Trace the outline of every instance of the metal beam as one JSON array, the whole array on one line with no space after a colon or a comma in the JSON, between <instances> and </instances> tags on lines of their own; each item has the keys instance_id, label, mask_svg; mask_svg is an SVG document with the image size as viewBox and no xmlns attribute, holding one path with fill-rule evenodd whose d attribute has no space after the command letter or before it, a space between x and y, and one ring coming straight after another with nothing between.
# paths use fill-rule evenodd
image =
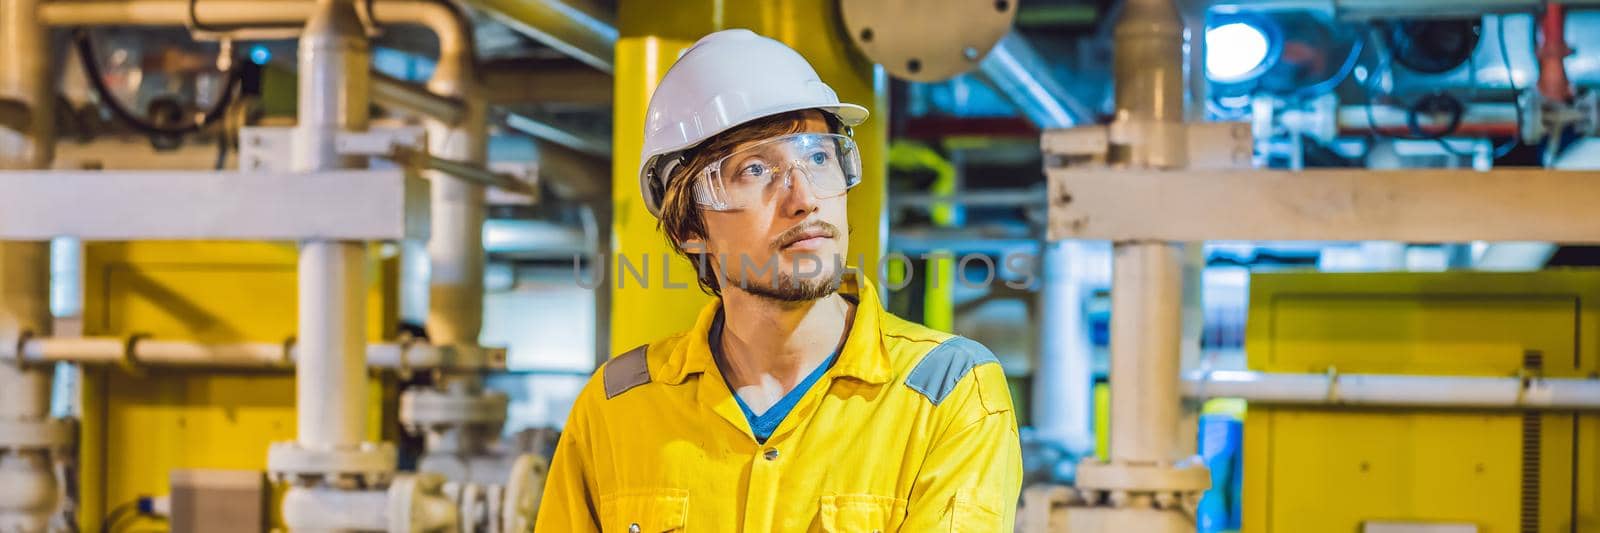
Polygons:
<instances>
[{"instance_id":1,"label":"metal beam","mask_svg":"<svg viewBox=\"0 0 1600 533\"><path fill-rule=\"evenodd\" d=\"M1297 172L1208 170L1168 171L1047 169L1050 185L1050 238L1131 241L1272 240L1317 241L1391 240L1408 242L1545 241L1572 243L1600 243L1600 217L1594 217L1594 205L1600 205L1600 171L1496 170L1492 171L1411 169L1400 171L1322 169Z\"/></svg>"},{"instance_id":2,"label":"metal beam","mask_svg":"<svg viewBox=\"0 0 1600 533\"><path fill-rule=\"evenodd\" d=\"M59 236L74 236L86 240L285 240L330 239L367 241L425 237L427 233L428 182L396 170L344 170L309 173L166 171L0 171L0 233L0 241L44 241Z\"/></svg>"},{"instance_id":3,"label":"metal beam","mask_svg":"<svg viewBox=\"0 0 1600 533\"><path fill-rule=\"evenodd\" d=\"M608 74L613 72L615 50L618 34L613 16L602 15L597 7L582 9L565 0L470 0L470 5L484 11L514 29L541 43Z\"/></svg>"}]
</instances>

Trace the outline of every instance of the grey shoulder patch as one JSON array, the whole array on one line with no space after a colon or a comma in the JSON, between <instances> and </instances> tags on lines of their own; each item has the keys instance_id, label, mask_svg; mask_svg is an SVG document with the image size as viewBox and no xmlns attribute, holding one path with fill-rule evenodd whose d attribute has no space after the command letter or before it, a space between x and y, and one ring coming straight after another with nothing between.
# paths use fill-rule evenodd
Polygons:
<instances>
[{"instance_id":1,"label":"grey shoulder patch","mask_svg":"<svg viewBox=\"0 0 1600 533\"><path fill-rule=\"evenodd\" d=\"M970 373L973 368L986 363L998 363L997 359L990 350L979 343L965 337L955 336L945 341L928 352L906 377L905 385L927 397L934 405L940 404L954 389L963 377Z\"/></svg>"},{"instance_id":2,"label":"grey shoulder patch","mask_svg":"<svg viewBox=\"0 0 1600 533\"><path fill-rule=\"evenodd\" d=\"M648 345L642 345L614 358L605 365L603 377L605 391L607 399L613 398L635 387L646 384L651 382L647 356Z\"/></svg>"}]
</instances>

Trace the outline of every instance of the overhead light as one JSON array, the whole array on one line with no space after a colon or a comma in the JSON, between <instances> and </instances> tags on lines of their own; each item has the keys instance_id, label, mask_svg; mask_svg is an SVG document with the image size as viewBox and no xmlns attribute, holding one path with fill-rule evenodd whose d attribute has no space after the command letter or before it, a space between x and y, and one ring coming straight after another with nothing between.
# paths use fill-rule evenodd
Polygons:
<instances>
[{"instance_id":1,"label":"overhead light","mask_svg":"<svg viewBox=\"0 0 1600 533\"><path fill-rule=\"evenodd\" d=\"M252 62L257 65L265 65L271 58L271 51L265 44L257 44L252 46L249 52L249 57Z\"/></svg>"},{"instance_id":2,"label":"overhead light","mask_svg":"<svg viewBox=\"0 0 1600 533\"><path fill-rule=\"evenodd\" d=\"M1258 25L1243 21L1233 21L1207 28L1205 35L1205 65L1207 78L1218 83L1235 83L1250 80L1265 71L1274 45L1267 31Z\"/></svg>"}]
</instances>

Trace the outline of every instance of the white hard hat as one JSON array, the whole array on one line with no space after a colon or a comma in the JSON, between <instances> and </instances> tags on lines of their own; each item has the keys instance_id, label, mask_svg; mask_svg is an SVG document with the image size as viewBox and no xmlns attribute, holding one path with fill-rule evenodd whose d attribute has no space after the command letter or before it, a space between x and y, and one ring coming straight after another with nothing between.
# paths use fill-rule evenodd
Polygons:
<instances>
[{"instance_id":1,"label":"white hard hat","mask_svg":"<svg viewBox=\"0 0 1600 533\"><path fill-rule=\"evenodd\" d=\"M652 193L652 180L665 180L668 171L652 172L662 156L690 148L738 125L769 116L805 109L816 109L832 113L846 126L856 126L866 119L868 112L863 106L840 102L834 90L822 81L809 63L797 52L780 42L744 29L731 29L708 34L686 51L667 72L653 94L647 110L646 126L639 172L641 193L647 208L653 216L660 217L660 199Z\"/></svg>"}]
</instances>

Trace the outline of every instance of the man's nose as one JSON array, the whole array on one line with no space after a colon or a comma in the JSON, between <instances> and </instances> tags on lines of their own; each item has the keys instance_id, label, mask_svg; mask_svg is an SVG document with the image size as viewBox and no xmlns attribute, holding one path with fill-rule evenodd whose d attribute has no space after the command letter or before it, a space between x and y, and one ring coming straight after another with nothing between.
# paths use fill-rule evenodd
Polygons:
<instances>
[{"instance_id":1,"label":"man's nose","mask_svg":"<svg viewBox=\"0 0 1600 533\"><path fill-rule=\"evenodd\" d=\"M795 161L784 170L784 184L787 192L783 200L784 211L794 216L800 216L815 211L817 207L817 200L813 190L813 186L809 178L801 168L800 162Z\"/></svg>"}]
</instances>

